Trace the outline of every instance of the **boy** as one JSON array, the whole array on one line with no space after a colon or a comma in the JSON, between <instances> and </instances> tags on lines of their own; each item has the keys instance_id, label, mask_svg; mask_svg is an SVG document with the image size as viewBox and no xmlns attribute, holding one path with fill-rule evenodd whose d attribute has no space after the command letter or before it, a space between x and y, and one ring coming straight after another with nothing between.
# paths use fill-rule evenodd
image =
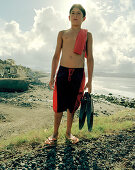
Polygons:
<instances>
[{"instance_id":1,"label":"boy","mask_svg":"<svg viewBox=\"0 0 135 170\"><path fill-rule=\"evenodd\" d=\"M54 56L53 55L52 65L51 76L49 84L51 90L52 88L53 92L53 99L54 121L54 130L53 135L48 138L45 142L45 144L54 144L55 141L57 141L59 127L63 113L63 111L67 110L67 123L66 138L70 140L73 144L79 142L79 139L71 134L71 129L75 111L77 110L80 104L81 97L83 96L83 93L86 88L88 88L88 92L91 93L92 83L92 79L93 67L94 63L92 51L92 34L88 32L86 33L86 37L85 46L87 57L88 79L88 81L85 86L84 60L85 55L85 51L83 50L82 54L78 54L74 51L76 40L78 33L82 30L81 27L82 22L86 19L86 13L84 8L79 4L74 4L71 8L69 12L69 19L71 22L71 28L67 30L60 31L58 34L57 40L57 44ZM59 60L60 60L60 65L59 69L57 73L56 80L55 77L56 71L58 66ZM61 59L60 59L60 55L62 49L62 54ZM53 89L53 87L54 83L55 85ZM80 51L80 46L79 49Z\"/></svg>"}]
</instances>

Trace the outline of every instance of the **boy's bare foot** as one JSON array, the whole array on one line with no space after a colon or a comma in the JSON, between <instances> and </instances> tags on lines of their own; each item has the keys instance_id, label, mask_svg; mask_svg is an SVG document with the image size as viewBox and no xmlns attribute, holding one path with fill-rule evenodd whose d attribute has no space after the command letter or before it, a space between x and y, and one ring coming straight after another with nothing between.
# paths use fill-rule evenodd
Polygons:
<instances>
[{"instance_id":1,"label":"boy's bare foot","mask_svg":"<svg viewBox=\"0 0 135 170\"><path fill-rule=\"evenodd\" d=\"M79 139L71 134L67 134L66 132L66 139L68 140L73 144L75 144L79 142Z\"/></svg>"},{"instance_id":2,"label":"boy's bare foot","mask_svg":"<svg viewBox=\"0 0 135 170\"><path fill-rule=\"evenodd\" d=\"M45 142L45 144L52 145L57 143L57 141L58 135L52 135L49 137L48 138Z\"/></svg>"}]
</instances>

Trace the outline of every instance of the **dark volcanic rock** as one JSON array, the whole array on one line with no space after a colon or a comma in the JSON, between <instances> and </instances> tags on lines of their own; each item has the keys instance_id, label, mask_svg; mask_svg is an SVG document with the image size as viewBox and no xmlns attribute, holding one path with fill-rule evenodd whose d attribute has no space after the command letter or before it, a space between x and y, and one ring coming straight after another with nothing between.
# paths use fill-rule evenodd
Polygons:
<instances>
[{"instance_id":1,"label":"dark volcanic rock","mask_svg":"<svg viewBox=\"0 0 135 170\"><path fill-rule=\"evenodd\" d=\"M111 103L113 103L119 105L120 105L131 108L135 108L135 99L134 98L130 99L127 97L119 98L115 96L112 96L112 94L109 94L108 96L101 94L102 95L94 94L91 96L95 99L103 99Z\"/></svg>"},{"instance_id":2,"label":"dark volcanic rock","mask_svg":"<svg viewBox=\"0 0 135 170\"><path fill-rule=\"evenodd\" d=\"M0 168L1 169L9 169L7 168L16 169L50 169L81 169L92 169L96 170L105 169L134 169L135 167L134 157L135 149L135 141L134 134L135 130L133 127L133 129L122 131L117 134L109 135L105 135L99 138L91 139L81 139L79 143L75 145L67 144L51 146L47 146L41 147L29 154L12 159L9 161L6 160L4 156L5 154L9 159L8 155L8 153L11 158L11 153L6 152L2 152L0 159L1 159Z\"/></svg>"},{"instance_id":3,"label":"dark volcanic rock","mask_svg":"<svg viewBox=\"0 0 135 170\"><path fill-rule=\"evenodd\" d=\"M28 90L29 82L27 80L23 80L9 79L0 79L0 92L16 92L14 91L18 92L22 92Z\"/></svg>"}]
</instances>

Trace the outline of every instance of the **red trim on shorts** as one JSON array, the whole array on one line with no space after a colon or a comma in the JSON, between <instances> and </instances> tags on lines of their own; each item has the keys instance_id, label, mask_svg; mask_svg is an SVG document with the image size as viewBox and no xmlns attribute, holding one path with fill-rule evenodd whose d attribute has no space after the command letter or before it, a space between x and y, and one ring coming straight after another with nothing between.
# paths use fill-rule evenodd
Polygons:
<instances>
[{"instance_id":1,"label":"red trim on shorts","mask_svg":"<svg viewBox=\"0 0 135 170\"><path fill-rule=\"evenodd\" d=\"M69 68L69 69L68 81L71 81L71 77L73 73L75 70L74 68Z\"/></svg>"},{"instance_id":2,"label":"red trim on shorts","mask_svg":"<svg viewBox=\"0 0 135 170\"><path fill-rule=\"evenodd\" d=\"M53 108L54 112L57 112L57 108L58 110L57 105L57 80L56 80L53 93Z\"/></svg>"},{"instance_id":3,"label":"red trim on shorts","mask_svg":"<svg viewBox=\"0 0 135 170\"><path fill-rule=\"evenodd\" d=\"M80 105L81 101L81 99L84 93L85 81L85 72L83 72L83 76L81 84L79 90L75 104L74 108L72 112L73 113L77 110Z\"/></svg>"}]
</instances>

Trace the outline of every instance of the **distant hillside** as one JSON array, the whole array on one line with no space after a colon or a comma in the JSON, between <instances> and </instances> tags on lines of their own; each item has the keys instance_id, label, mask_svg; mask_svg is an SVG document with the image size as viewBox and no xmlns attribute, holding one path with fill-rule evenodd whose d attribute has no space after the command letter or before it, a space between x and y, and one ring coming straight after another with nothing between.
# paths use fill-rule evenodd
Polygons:
<instances>
[{"instance_id":1,"label":"distant hillside","mask_svg":"<svg viewBox=\"0 0 135 170\"><path fill-rule=\"evenodd\" d=\"M39 78L39 77L43 77L47 76L47 74L39 72L40 71L34 71L27 67L20 65L16 65L14 60L10 59L4 60L4 61L0 59L0 78L18 78L32 80L32 82L35 78L35 80Z\"/></svg>"}]
</instances>

